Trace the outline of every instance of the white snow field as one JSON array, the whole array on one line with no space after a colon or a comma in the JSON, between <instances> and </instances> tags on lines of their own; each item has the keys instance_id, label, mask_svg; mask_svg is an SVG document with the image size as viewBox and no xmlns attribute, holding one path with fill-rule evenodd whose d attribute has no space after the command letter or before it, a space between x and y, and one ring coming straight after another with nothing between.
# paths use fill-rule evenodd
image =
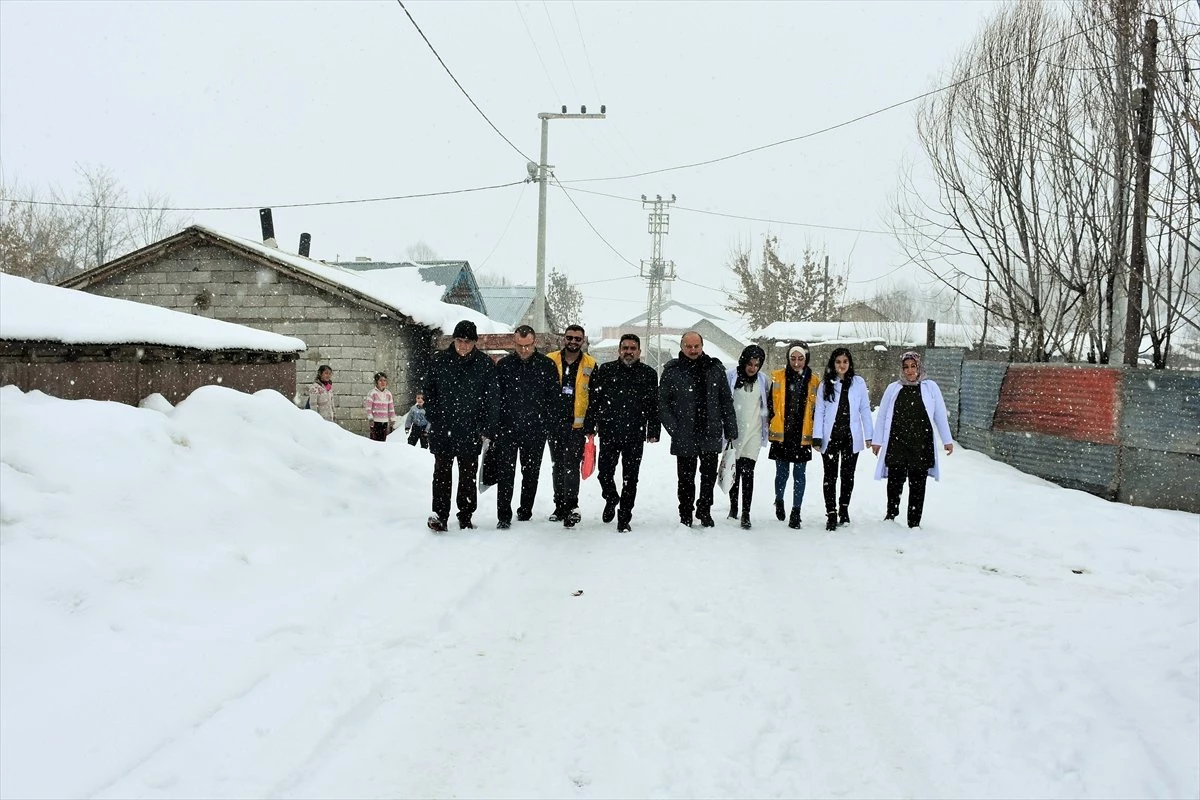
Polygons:
<instances>
[{"instance_id":1,"label":"white snow field","mask_svg":"<svg viewBox=\"0 0 1200 800\"><path fill-rule=\"evenodd\" d=\"M720 499L715 530L678 525L669 444L648 445L631 535L601 523L597 479L582 484L584 522L569 532L545 519L552 507L547 455L534 521L495 530L495 492L483 494L475 531L428 532L431 456L399 438L381 445L343 431L270 391L251 396L207 386L173 409L157 396L137 408L102 402L66 401L7 387L0 392L0 793L5 798L505 797L1196 798L1200 789L1200 517L1120 505L1060 488L961 448L944 461L942 483L931 483L921 529L881 521L885 502L869 451L860 460L850 526L823 531L819 464L810 464L801 531L790 530L771 514L773 462L759 460L753 531L741 531Z\"/></svg>"}]
</instances>

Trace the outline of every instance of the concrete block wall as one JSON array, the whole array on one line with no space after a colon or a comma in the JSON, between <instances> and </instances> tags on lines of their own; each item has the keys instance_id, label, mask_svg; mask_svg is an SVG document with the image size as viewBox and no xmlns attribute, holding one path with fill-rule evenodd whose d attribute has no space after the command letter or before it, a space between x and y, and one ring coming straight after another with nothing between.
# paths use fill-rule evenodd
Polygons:
<instances>
[{"instance_id":1,"label":"concrete block wall","mask_svg":"<svg viewBox=\"0 0 1200 800\"><path fill-rule=\"evenodd\" d=\"M299 338L308 346L296 363L298 392L303 398L320 364L329 364L333 370L339 422L349 430L365 435L368 427L362 405L376 371L387 372L399 415L407 411L418 388L431 343L431 331L420 325L408 325L234 255L219 247L207 244L171 251L157 261L86 288L92 293L150 304Z\"/></svg>"}]
</instances>

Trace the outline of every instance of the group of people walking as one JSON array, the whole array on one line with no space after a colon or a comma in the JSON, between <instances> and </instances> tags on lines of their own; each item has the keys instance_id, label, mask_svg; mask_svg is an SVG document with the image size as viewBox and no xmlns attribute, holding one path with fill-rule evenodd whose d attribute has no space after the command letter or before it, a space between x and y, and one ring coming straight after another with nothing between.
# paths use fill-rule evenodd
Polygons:
<instances>
[{"instance_id":1,"label":"group of people walking","mask_svg":"<svg viewBox=\"0 0 1200 800\"><path fill-rule=\"evenodd\" d=\"M792 528L800 528L807 467L815 451L822 455L826 530L847 524L858 455L868 447L879 457L874 477L887 480L887 519L898 518L904 484L908 484L907 522L910 528L921 524L927 476L939 476L934 430L948 455L954 446L940 389L925 375L918 352L903 353L899 380L887 387L873 425L867 383L856 374L849 349L835 348L820 376L810 368L808 345L798 341L788 346L786 367L764 374L765 352L750 344L730 369L703 351L704 339L696 330L683 334L679 356L664 365L661 375L641 361L641 339L631 332L620 337L617 359L601 364L583 350L585 329L571 324L564 332L561 349L545 354L537 352L534 329L523 324L514 332L514 351L496 362L478 349L475 324L465 319L454 328L452 345L434 355L420 395L433 459L431 531L448 530L455 462L459 479L454 501L459 528L472 529L478 502L479 458L488 447L494 467L498 529L512 527L517 463L522 477L515 520L531 520L546 444L552 458L553 512L548 519L570 529L579 523L580 469L585 450L599 443L596 467L604 505L601 518L621 532L631 531L644 445L657 442L665 427L675 459L679 523L713 528L712 509L720 464L727 461L730 516L750 529L756 460L764 448L775 463L774 514Z\"/></svg>"}]
</instances>

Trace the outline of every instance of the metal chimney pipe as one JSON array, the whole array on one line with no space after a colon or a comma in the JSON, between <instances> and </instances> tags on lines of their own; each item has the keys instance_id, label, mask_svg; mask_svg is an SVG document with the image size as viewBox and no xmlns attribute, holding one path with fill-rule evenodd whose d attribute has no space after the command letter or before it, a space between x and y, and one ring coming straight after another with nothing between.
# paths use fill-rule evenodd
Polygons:
<instances>
[{"instance_id":1,"label":"metal chimney pipe","mask_svg":"<svg viewBox=\"0 0 1200 800\"><path fill-rule=\"evenodd\" d=\"M311 241L311 235L304 231L300 236L298 252L300 256L309 257Z\"/></svg>"},{"instance_id":2,"label":"metal chimney pipe","mask_svg":"<svg viewBox=\"0 0 1200 800\"><path fill-rule=\"evenodd\" d=\"M263 242L269 246L273 247L277 247L273 225L272 210L269 208L264 208L260 210L260 220Z\"/></svg>"}]
</instances>

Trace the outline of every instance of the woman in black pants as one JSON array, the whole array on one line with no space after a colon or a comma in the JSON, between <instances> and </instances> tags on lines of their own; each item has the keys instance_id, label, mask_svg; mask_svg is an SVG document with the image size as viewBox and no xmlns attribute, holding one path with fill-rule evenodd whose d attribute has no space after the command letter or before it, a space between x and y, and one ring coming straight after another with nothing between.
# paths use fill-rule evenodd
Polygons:
<instances>
[{"instance_id":1,"label":"woman in black pants","mask_svg":"<svg viewBox=\"0 0 1200 800\"><path fill-rule=\"evenodd\" d=\"M848 508L854 485L854 475L859 452L872 445L873 428L868 389L863 377L855 375L852 356L846 347L838 347L830 355L818 393L814 417L813 447L823 455L823 489L827 519L826 530L835 531L839 524L849 524ZM837 495L837 482L840 474L841 494Z\"/></svg>"},{"instance_id":2,"label":"woman in black pants","mask_svg":"<svg viewBox=\"0 0 1200 800\"><path fill-rule=\"evenodd\" d=\"M907 521L909 529L919 527L922 516L927 477L931 475L936 481L940 476L934 438L935 428L947 455L952 454L954 443L948 424L946 405L938 384L926 377L919 354L909 350L901 356L901 378L886 388L877 413L877 437L871 448L878 458L875 474L877 480L887 477L887 508L885 520L895 519L899 514L901 492L907 480L909 487Z\"/></svg>"}]
</instances>

